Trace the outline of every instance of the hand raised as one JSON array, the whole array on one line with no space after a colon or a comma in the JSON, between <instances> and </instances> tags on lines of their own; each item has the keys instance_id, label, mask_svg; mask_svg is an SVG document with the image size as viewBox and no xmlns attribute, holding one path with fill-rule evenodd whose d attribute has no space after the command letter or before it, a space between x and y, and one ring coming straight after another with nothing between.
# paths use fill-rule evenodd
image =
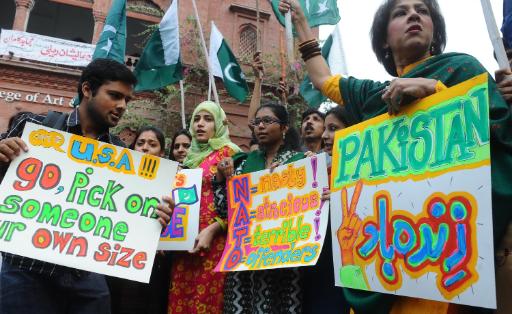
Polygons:
<instances>
[{"instance_id":1,"label":"hand raised","mask_svg":"<svg viewBox=\"0 0 512 314\"><path fill-rule=\"evenodd\" d=\"M259 51L254 54L252 63L251 65L253 70L254 76L260 79L262 79L264 75L264 69L263 64L261 58L261 52Z\"/></svg>"},{"instance_id":2,"label":"hand raised","mask_svg":"<svg viewBox=\"0 0 512 314\"><path fill-rule=\"evenodd\" d=\"M304 13L302 9L302 8L297 0L281 0L279 3L278 7L280 12L284 15L290 11L291 9L292 19L293 21L297 20L300 17L304 17Z\"/></svg>"}]
</instances>

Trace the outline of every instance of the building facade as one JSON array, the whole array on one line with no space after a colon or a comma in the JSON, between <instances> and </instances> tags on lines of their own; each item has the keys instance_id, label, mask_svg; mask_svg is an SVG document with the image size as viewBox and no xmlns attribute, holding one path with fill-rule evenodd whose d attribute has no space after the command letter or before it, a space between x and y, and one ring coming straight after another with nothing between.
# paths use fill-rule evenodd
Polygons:
<instances>
[{"instance_id":1,"label":"building facade","mask_svg":"<svg viewBox=\"0 0 512 314\"><path fill-rule=\"evenodd\" d=\"M20 57L16 53L8 52L0 55L0 132L4 132L8 126L9 119L17 113L27 111L45 114L48 110L63 111L71 111L70 102L77 90L77 84L81 71L81 67L43 62ZM0 27L5 30L13 30L81 43L96 44L103 28L112 0L2 0L2 9L0 13ZM210 21L214 21L237 56L244 61L244 72L251 71L248 62L256 51L257 17L255 0L196 0L205 36L208 41L210 30ZM144 38L141 34L147 29L147 25L158 23L164 11L169 7L171 0L127 0L127 30L126 65L133 67L142 51ZM152 93L136 94L137 103L129 107L133 115L142 116L150 122L164 129L168 135L181 126L180 114L168 115L169 112L179 112L179 97L171 97L168 103L152 106L146 106L149 102L143 100L156 98ZM261 0L259 4L260 13L259 30L261 37L261 49L264 54L279 61L282 29L272 12L270 2ZM233 141L247 149L250 133L247 127L248 101L242 105L227 95L220 82L218 82L220 101L230 120L230 130ZM179 10L181 33L188 33L188 38L182 34L182 57L185 66L193 67L201 56L197 48L198 40L192 5L191 1L181 0ZM195 105L207 98L208 82L197 76L190 84L186 94L186 112L190 113ZM279 72L279 68L269 70Z\"/></svg>"}]
</instances>

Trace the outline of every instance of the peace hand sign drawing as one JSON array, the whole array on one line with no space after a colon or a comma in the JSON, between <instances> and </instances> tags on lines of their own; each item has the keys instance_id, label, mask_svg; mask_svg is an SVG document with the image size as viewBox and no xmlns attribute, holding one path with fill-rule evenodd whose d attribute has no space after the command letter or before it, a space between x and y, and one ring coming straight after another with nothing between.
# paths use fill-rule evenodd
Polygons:
<instances>
[{"instance_id":1,"label":"peace hand sign drawing","mask_svg":"<svg viewBox=\"0 0 512 314\"><path fill-rule=\"evenodd\" d=\"M342 221L337 231L337 236L340 247L342 258L342 263L344 266L349 265L354 265L354 255L353 251L355 244L357 238L361 228L362 222L361 218L356 214L356 210L363 184L360 180L356 185L349 208L349 206L346 187L341 190L342 208Z\"/></svg>"}]
</instances>

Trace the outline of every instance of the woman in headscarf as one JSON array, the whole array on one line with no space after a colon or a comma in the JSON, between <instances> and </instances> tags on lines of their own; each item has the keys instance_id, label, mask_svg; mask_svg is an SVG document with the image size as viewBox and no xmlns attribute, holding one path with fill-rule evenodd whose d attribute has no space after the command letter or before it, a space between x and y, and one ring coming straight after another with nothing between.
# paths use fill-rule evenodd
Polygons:
<instances>
[{"instance_id":1,"label":"woman in headscarf","mask_svg":"<svg viewBox=\"0 0 512 314\"><path fill-rule=\"evenodd\" d=\"M418 99L426 97L474 77L487 71L474 57L459 53L443 53L446 42L445 24L437 2L433 0L385 0L376 13L371 30L372 46L377 58L384 66L388 73L396 78L389 82L381 82L331 75L329 68L320 54L318 43L310 29L303 11L297 0L281 0L279 4L282 14L292 10L292 19L301 44L299 45L311 82L325 95L340 105L344 105L348 113L357 123L387 112L395 114L401 111L402 107ZM512 166L512 119L509 109L492 78L489 74L489 90L488 94L490 106L492 194L494 230L494 240L496 244L500 242L512 217L512 211L508 208L512 202L512 180L508 174ZM393 305L392 313L436 313L457 312L461 307L451 304L402 298L393 303L392 296L344 289L344 295L358 313L388 313ZM473 312L480 311L474 308Z\"/></svg>"},{"instance_id":2,"label":"woman in headscarf","mask_svg":"<svg viewBox=\"0 0 512 314\"><path fill-rule=\"evenodd\" d=\"M171 287L169 295L169 313L221 313L223 308L224 273L213 271L222 254L225 243L225 222L217 213L212 190L212 179L217 170L217 165L219 161L240 151L239 147L230 141L226 115L220 106L213 102L205 101L197 106L193 113L190 128L192 139L190 150L184 161L184 166L188 168L201 168L203 172L202 189L200 205L200 217L199 234L196 239L195 246L189 253L184 252L174 253L171 274Z\"/></svg>"}]
</instances>

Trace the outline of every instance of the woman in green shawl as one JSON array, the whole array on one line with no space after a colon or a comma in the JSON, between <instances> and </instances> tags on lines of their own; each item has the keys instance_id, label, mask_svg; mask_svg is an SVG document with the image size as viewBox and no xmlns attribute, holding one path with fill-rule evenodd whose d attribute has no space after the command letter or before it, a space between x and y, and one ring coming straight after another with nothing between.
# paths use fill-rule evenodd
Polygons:
<instances>
[{"instance_id":1,"label":"woman in green shawl","mask_svg":"<svg viewBox=\"0 0 512 314\"><path fill-rule=\"evenodd\" d=\"M388 73L397 78L389 82L379 82L332 75L325 61L320 55L317 41L308 25L307 20L297 0L281 0L279 4L281 13L286 13L291 9L292 19L301 44L299 46L306 64L308 74L315 87L332 100L345 107L354 121L363 121L384 113L397 114L403 106L479 75L488 71L472 56L459 53L443 53L446 42L445 24L436 0L386 0L376 12L371 31L372 46L377 58L384 66ZM512 180L509 173L512 168L512 120L510 110L500 94L494 81L489 74L489 93L491 137L492 194L495 248L499 244L511 219L512 211L509 207L512 202ZM345 296L357 313L452 313L461 311L461 307L451 304L426 301L402 297L394 300L388 295L344 289ZM477 308L472 308L471 312L482 312Z\"/></svg>"},{"instance_id":2,"label":"woman in green shawl","mask_svg":"<svg viewBox=\"0 0 512 314\"><path fill-rule=\"evenodd\" d=\"M196 239L195 247L188 253L177 252L173 254L173 263L171 273L171 286L169 296L169 313L221 313L223 304L224 273L214 272L214 267L221 257L225 242L225 235L222 231L226 222L218 216L212 191L212 179L217 171L217 165L219 161L241 151L238 147L230 141L226 115L220 106L212 102L206 101L195 107L190 125L190 131L192 138L190 150L184 162L184 166L191 168L201 168L203 172L202 188L201 192L199 234Z\"/></svg>"},{"instance_id":3,"label":"woman in green shawl","mask_svg":"<svg viewBox=\"0 0 512 314\"><path fill-rule=\"evenodd\" d=\"M297 151L299 147L298 135L295 130L289 128L289 118L286 110L282 105L267 104L258 108L251 123L258 141L259 149L248 153L240 153L224 160L219 164L219 168L214 185L215 196L219 212L222 217L227 217L226 178L235 175L268 169L279 164L290 163L304 158L304 154ZM234 314L257 313L267 314L278 313L302 313L301 308L302 301L301 296L300 274L298 268L287 268L285 269L233 272L227 274L224 295L224 313Z\"/></svg>"}]
</instances>

